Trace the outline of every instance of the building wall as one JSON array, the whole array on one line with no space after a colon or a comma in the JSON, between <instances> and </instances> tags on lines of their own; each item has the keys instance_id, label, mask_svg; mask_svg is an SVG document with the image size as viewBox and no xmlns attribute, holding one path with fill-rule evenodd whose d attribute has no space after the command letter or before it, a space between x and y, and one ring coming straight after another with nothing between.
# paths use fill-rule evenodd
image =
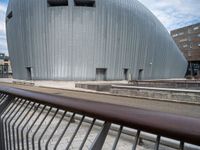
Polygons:
<instances>
[{"instance_id":1,"label":"building wall","mask_svg":"<svg viewBox=\"0 0 200 150\"><path fill-rule=\"evenodd\" d=\"M10 61L8 56L4 56L6 55L4 53L0 53L0 78L5 78L12 77L12 71Z\"/></svg>"},{"instance_id":2,"label":"building wall","mask_svg":"<svg viewBox=\"0 0 200 150\"><path fill-rule=\"evenodd\" d=\"M182 28L175 30L171 31L171 34L173 38L182 52L183 52L188 61L200 61L200 23L196 24Z\"/></svg>"},{"instance_id":3,"label":"building wall","mask_svg":"<svg viewBox=\"0 0 200 150\"><path fill-rule=\"evenodd\" d=\"M152 13L136 0L96 0L95 7L80 7L74 6L74 0L68 0L68 6L52 7L48 6L47 0L10 0L7 12L8 16L12 11L12 17L8 17L6 23L7 36L9 53L12 63L13 74L14 78L23 79L30 79L30 74L32 79L65 80L96 80L96 68L106 68L106 80L119 80L124 79L124 68L127 68L133 79L138 79L140 69L141 79L179 78L184 76L187 66L187 62L182 54L167 31Z\"/></svg>"}]
</instances>

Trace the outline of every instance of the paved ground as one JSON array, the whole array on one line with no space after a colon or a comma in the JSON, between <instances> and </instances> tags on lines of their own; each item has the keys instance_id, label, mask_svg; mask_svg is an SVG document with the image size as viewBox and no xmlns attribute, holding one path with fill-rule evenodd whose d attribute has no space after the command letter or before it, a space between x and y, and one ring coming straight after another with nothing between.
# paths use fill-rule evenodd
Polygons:
<instances>
[{"instance_id":1,"label":"paved ground","mask_svg":"<svg viewBox=\"0 0 200 150\"><path fill-rule=\"evenodd\" d=\"M7 83L3 83L1 82L0 84L3 85L20 88L22 89L34 91L39 92L47 93L51 94L64 96L68 97L79 98L86 100L88 100L102 102L115 104L128 106L133 107L142 108L146 109L159 111L172 113L181 115L194 117L199 118L200 118L200 105L177 102L162 101L162 100L143 98L138 97L132 98L134 97L115 96L107 93L98 93L91 91L83 90L85 91L81 91L62 89L48 88L44 87L32 86L13 84L8 82Z\"/></svg>"},{"instance_id":2,"label":"paved ground","mask_svg":"<svg viewBox=\"0 0 200 150\"><path fill-rule=\"evenodd\" d=\"M129 82L127 81L97 81L75 81L77 82L71 81L59 81L43 80L38 80L32 81L20 80L9 78L0 78L0 83L14 83L12 82L16 83L21 84L19 83L33 84L38 87L49 87L53 88L66 89L77 90L77 88L75 88L75 84L77 83L81 83L88 84L86 83L100 84L98 83L103 84L101 83L111 84L115 83L116 84L126 84ZM78 90L83 91L89 91L91 90L87 90L79 88Z\"/></svg>"},{"instance_id":3,"label":"paved ground","mask_svg":"<svg viewBox=\"0 0 200 150\"><path fill-rule=\"evenodd\" d=\"M48 88L44 87L32 86L21 85L9 83L1 82L0 85L4 85L34 91L46 93L63 96L67 97L71 97L84 99L86 100L102 102L128 106L133 107L142 108L146 109L159 111L188 116L199 118L200 118L200 105L196 104L192 104L182 102L166 101L155 99L146 98L134 97L116 96L106 93L97 93L93 91L86 91L88 90L80 91L76 89L77 90L62 89Z\"/></svg>"}]
</instances>

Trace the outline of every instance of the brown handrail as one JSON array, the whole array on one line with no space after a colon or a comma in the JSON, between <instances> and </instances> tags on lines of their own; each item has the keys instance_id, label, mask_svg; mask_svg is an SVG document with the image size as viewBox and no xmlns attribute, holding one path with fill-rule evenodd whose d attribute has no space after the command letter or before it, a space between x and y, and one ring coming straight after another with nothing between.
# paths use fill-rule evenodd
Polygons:
<instances>
[{"instance_id":1,"label":"brown handrail","mask_svg":"<svg viewBox=\"0 0 200 150\"><path fill-rule=\"evenodd\" d=\"M0 86L0 92L10 95L29 100L39 103L51 106L81 114L98 119L99 119L113 123L144 131L154 134L185 142L193 144L200 146L200 119L188 117L180 116L172 114L160 112L141 109L111 104L96 102L73 98L58 96L36 92L29 91L5 86Z\"/></svg>"}]
</instances>

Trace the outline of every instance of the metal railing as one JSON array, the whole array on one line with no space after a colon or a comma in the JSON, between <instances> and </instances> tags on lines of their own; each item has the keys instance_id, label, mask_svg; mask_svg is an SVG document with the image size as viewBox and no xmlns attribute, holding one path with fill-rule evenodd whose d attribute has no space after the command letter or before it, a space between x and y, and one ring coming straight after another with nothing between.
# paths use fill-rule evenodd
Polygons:
<instances>
[{"instance_id":1,"label":"metal railing","mask_svg":"<svg viewBox=\"0 0 200 150\"><path fill-rule=\"evenodd\" d=\"M0 86L0 114L1 118L0 123L0 150L23 150L38 149L38 150L47 149L59 150L66 149L90 149L94 150L107 149L123 149L119 146L127 146L127 140L130 146L126 148L135 150L139 146L147 140L153 142L150 144L152 149L158 150L162 146L171 146L165 143L168 141L175 142L177 146L174 147L182 150L188 148L188 143L193 145L189 148L196 149L200 148L200 119L186 117L165 113L152 111L117 105L64 97L28 91L4 86ZM146 138L148 133L153 134L150 138ZM163 142L163 138L169 139Z\"/></svg>"}]
</instances>

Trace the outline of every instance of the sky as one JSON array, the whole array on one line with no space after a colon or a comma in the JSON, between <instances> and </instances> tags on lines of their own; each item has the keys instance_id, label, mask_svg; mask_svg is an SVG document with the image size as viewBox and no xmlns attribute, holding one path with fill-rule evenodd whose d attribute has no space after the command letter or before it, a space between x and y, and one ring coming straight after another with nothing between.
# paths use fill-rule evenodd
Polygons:
<instances>
[{"instance_id":1,"label":"sky","mask_svg":"<svg viewBox=\"0 0 200 150\"><path fill-rule=\"evenodd\" d=\"M161 22L167 29L169 31L182 27L200 22L200 0L137 0L139 1L149 9ZM5 16L8 0L0 0L0 52L2 52L8 55L6 38L5 25Z\"/></svg>"}]
</instances>

